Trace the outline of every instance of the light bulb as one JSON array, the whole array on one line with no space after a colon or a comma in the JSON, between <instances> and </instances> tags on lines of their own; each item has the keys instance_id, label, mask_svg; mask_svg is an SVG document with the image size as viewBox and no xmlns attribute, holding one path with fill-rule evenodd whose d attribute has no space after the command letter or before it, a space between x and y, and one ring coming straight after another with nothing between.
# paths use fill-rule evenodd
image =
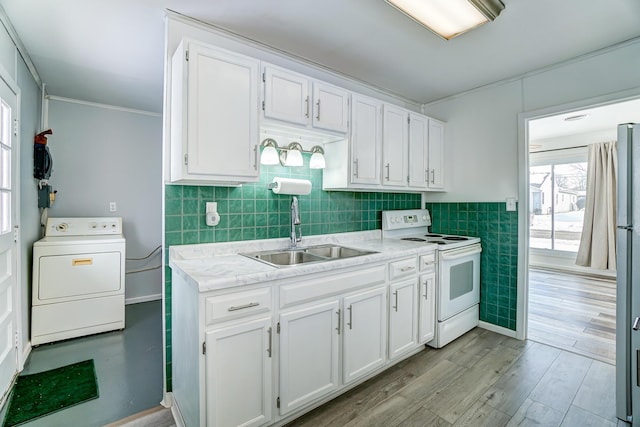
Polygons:
<instances>
[{"instance_id":1,"label":"light bulb","mask_svg":"<svg viewBox=\"0 0 640 427\"><path fill-rule=\"evenodd\" d=\"M316 153L313 153L310 159L309 168L312 169L324 169L326 166L325 158L324 158L323 154L319 152L314 152Z\"/></svg>"},{"instance_id":2,"label":"light bulb","mask_svg":"<svg viewBox=\"0 0 640 427\"><path fill-rule=\"evenodd\" d=\"M261 158L260 162L264 165L275 165L279 163L278 153L275 147L271 146L266 146L263 150L261 154Z\"/></svg>"}]
</instances>

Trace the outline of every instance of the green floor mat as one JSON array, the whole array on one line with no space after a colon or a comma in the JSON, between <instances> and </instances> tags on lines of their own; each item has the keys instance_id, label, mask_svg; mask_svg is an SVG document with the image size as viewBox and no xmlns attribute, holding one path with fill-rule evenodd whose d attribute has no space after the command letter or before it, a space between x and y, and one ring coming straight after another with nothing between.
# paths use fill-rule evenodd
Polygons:
<instances>
[{"instance_id":1,"label":"green floor mat","mask_svg":"<svg viewBox=\"0 0 640 427\"><path fill-rule=\"evenodd\" d=\"M93 359L38 373L19 376L12 392L7 412L3 423L5 427L14 426L98 397L99 395Z\"/></svg>"}]
</instances>

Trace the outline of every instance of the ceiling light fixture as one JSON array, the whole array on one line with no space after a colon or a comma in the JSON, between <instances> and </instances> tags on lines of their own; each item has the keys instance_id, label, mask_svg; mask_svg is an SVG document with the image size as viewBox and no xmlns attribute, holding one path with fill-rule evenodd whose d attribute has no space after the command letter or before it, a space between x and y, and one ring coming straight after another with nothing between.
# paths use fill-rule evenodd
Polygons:
<instances>
[{"instance_id":1,"label":"ceiling light fixture","mask_svg":"<svg viewBox=\"0 0 640 427\"><path fill-rule=\"evenodd\" d=\"M581 120L587 117L589 115L587 114L579 114L577 115L571 116L564 118L564 121L576 121Z\"/></svg>"},{"instance_id":2,"label":"ceiling light fixture","mask_svg":"<svg viewBox=\"0 0 640 427\"><path fill-rule=\"evenodd\" d=\"M461 34L495 19L504 8L504 4L499 0L385 0L385 1L447 41Z\"/></svg>"}]
</instances>

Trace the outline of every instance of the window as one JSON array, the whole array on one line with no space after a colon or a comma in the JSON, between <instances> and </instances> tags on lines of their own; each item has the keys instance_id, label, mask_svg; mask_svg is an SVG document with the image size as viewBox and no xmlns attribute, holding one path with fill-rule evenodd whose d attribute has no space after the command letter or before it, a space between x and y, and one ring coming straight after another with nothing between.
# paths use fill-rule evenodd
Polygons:
<instances>
[{"instance_id":1,"label":"window","mask_svg":"<svg viewBox=\"0 0 640 427\"><path fill-rule=\"evenodd\" d=\"M541 153L531 153L530 178L530 248L569 252L577 252L580 241L583 223L587 176L587 149L574 149L557 150Z\"/></svg>"}]
</instances>

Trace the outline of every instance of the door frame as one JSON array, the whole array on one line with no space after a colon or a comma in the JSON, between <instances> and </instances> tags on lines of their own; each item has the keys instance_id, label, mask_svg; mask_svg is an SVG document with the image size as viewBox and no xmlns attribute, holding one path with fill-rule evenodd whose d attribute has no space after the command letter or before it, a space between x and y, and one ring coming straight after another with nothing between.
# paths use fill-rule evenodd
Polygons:
<instances>
[{"instance_id":1,"label":"door frame","mask_svg":"<svg viewBox=\"0 0 640 427\"><path fill-rule=\"evenodd\" d=\"M529 122L533 120L590 108L599 107L640 98L640 88L636 88L572 102L520 113L518 115L518 160L519 180L518 189L519 204L518 213L518 263L516 333L516 339L526 339L528 323L528 300L529 236L529 155L529 135L528 128Z\"/></svg>"},{"instance_id":2,"label":"door frame","mask_svg":"<svg viewBox=\"0 0 640 427\"><path fill-rule=\"evenodd\" d=\"M20 128L21 118L20 114L21 106L21 91L16 82L10 74L4 67L0 65L0 79L15 96L16 98L15 110L12 119L14 128L12 146L12 170L13 186L12 190L15 194L15 203L12 204L12 212L15 216L15 221L12 225L17 231L15 243L15 290L13 297L14 310L13 311L16 337L14 343L16 347L16 374L22 371L25 362L29 352L22 348L24 332L26 326L22 322L22 318L25 307L23 307L22 288L22 276L23 260L22 253L21 222L21 187L22 183L21 176L21 137ZM11 383L8 390L14 386ZM0 402L1 406L6 402Z\"/></svg>"}]
</instances>

